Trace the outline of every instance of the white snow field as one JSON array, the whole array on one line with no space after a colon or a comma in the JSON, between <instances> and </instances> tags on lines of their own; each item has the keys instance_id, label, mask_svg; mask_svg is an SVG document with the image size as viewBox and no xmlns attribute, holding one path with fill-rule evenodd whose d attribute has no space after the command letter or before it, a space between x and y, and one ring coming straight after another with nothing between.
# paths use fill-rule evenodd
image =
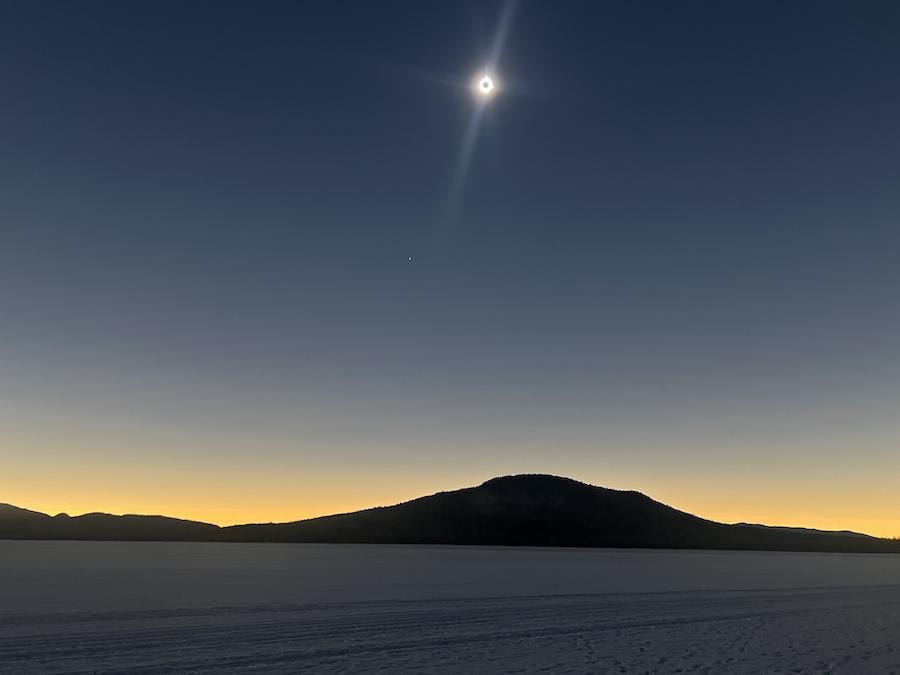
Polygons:
<instances>
[{"instance_id":1,"label":"white snow field","mask_svg":"<svg viewBox=\"0 0 900 675\"><path fill-rule=\"evenodd\" d=\"M900 672L900 555L412 546L0 541L0 673L275 673L386 672L717 673Z\"/></svg>"}]
</instances>

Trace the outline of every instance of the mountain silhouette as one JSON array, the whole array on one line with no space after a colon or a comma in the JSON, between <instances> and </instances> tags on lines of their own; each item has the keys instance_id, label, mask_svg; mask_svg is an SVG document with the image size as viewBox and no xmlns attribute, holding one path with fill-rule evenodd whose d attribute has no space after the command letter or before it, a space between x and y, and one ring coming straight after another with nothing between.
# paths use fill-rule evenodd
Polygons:
<instances>
[{"instance_id":1,"label":"mountain silhouette","mask_svg":"<svg viewBox=\"0 0 900 675\"><path fill-rule=\"evenodd\" d=\"M638 492L607 489L564 478L545 475L521 475L495 478L475 487L443 492L396 505L287 523L250 524L225 527L159 516L88 514L71 518L63 513L55 517L0 504L0 538L37 539L134 540L249 542L430 544L592 547L619 547L775 550L848 552L900 552L900 542L852 533L744 524L728 525L706 520L661 504Z\"/></svg>"},{"instance_id":2,"label":"mountain silhouette","mask_svg":"<svg viewBox=\"0 0 900 675\"><path fill-rule=\"evenodd\" d=\"M0 503L0 538L11 539L117 540L213 541L221 539L221 529L216 525L155 515L113 515L101 513L90 513L73 517L63 513L53 516Z\"/></svg>"}]
</instances>

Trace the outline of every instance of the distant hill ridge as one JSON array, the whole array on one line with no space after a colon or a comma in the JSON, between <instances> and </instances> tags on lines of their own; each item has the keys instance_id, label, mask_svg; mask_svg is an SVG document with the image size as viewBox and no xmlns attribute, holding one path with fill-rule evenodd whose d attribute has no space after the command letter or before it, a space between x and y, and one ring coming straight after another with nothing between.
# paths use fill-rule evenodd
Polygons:
<instances>
[{"instance_id":1,"label":"distant hill ridge","mask_svg":"<svg viewBox=\"0 0 900 675\"><path fill-rule=\"evenodd\" d=\"M52 516L0 503L0 539L137 540L314 543L379 543L588 547L623 547L900 553L900 541L881 539L855 533L744 524L728 525L706 520L664 505L640 493L597 487L566 478L546 475L520 475L494 478L478 486L434 494L395 505L286 523L251 524L226 527L162 516L90 514Z\"/></svg>"}]
</instances>

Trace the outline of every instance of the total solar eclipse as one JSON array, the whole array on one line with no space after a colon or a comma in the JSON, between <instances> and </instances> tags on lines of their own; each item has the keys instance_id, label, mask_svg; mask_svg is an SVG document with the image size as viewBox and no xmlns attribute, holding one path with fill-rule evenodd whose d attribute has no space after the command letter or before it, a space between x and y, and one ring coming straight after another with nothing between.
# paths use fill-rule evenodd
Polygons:
<instances>
[{"instance_id":1,"label":"total solar eclipse","mask_svg":"<svg viewBox=\"0 0 900 675\"><path fill-rule=\"evenodd\" d=\"M478 83L477 87L480 94L485 95L489 95L494 91L495 87L494 83L491 77L486 74Z\"/></svg>"}]
</instances>

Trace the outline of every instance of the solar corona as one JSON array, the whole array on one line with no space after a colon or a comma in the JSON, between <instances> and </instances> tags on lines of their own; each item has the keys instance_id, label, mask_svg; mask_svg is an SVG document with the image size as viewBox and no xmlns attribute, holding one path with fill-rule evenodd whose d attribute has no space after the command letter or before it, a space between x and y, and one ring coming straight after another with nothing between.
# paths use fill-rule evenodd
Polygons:
<instances>
[{"instance_id":1,"label":"solar corona","mask_svg":"<svg viewBox=\"0 0 900 675\"><path fill-rule=\"evenodd\" d=\"M494 83L492 79L489 75L484 75L478 82L477 87L478 93L483 96L487 96L491 95L495 91L495 87Z\"/></svg>"}]
</instances>

